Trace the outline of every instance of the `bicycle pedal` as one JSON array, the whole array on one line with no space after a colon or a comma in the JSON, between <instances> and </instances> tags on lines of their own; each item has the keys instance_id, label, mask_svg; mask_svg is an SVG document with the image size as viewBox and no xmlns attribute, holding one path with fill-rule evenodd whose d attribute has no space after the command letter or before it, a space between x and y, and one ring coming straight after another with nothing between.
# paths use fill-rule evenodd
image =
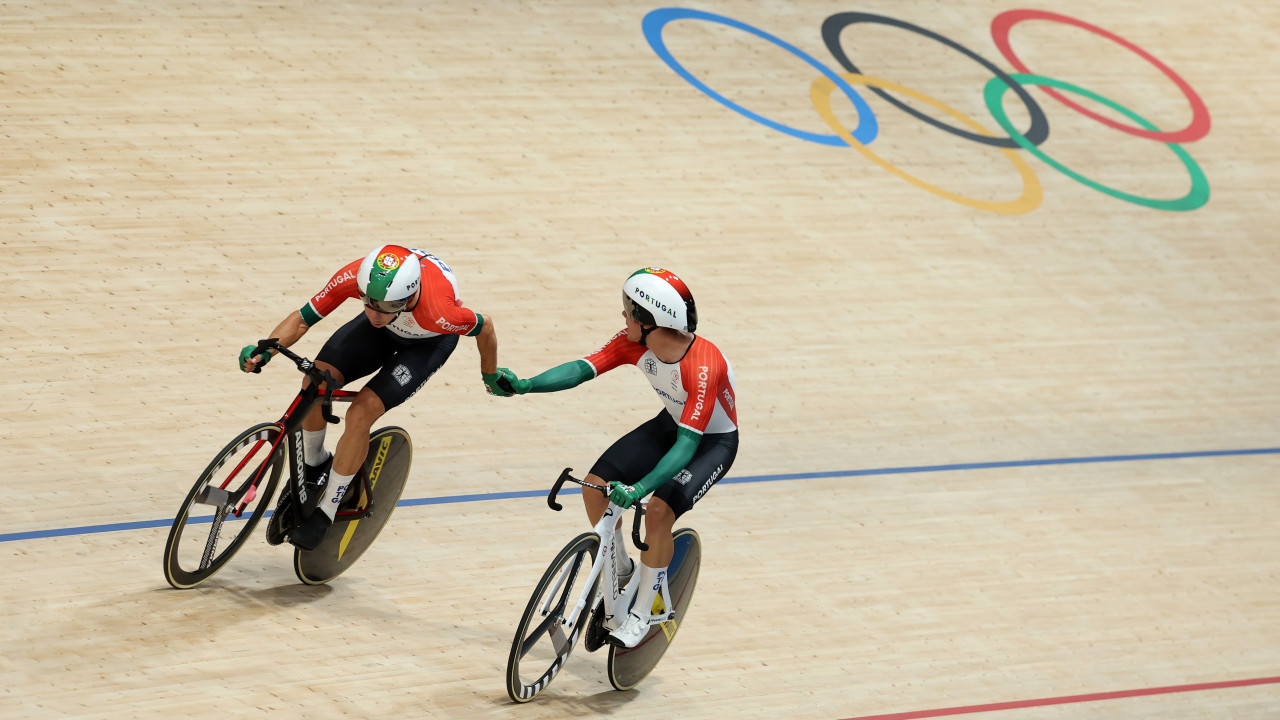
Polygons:
<instances>
[{"instance_id":1,"label":"bicycle pedal","mask_svg":"<svg viewBox=\"0 0 1280 720\"><path fill-rule=\"evenodd\" d=\"M340 513L347 513L356 511L368 507L367 496L364 492L362 486L358 484L359 476L357 476L348 489L352 491L347 494L340 503L337 511Z\"/></svg>"},{"instance_id":2,"label":"bicycle pedal","mask_svg":"<svg viewBox=\"0 0 1280 720\"><path fill-rule=\"evenodd\" d=\"M269 519L265 537L267 544L274 546L282 544L285 538L284 534L276 515Z\"/></svg>"},{"instance_id":3,"label":"bicycle pedal","mask_svg":"<svg viewBox=\"0 0 1280 720\"><path fill-rule=\"evenodd\" d=\"M292 512L291 495L287 492L282 493L272 516L268 522L265 535L268 544L274 546L282 544L285 540L287 533L293 528L285 524Z\"/></svg>"}]
</instances>

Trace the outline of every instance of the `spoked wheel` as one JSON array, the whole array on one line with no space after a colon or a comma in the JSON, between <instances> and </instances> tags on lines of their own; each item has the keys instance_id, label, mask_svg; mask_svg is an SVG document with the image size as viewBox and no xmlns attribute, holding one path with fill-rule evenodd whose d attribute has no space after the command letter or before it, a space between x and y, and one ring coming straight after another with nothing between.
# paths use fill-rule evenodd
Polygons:
<instances>
[{"instance_id":1,"label":"spoked wheel","mask_svg":"<svg viewBox=\"0 0 1280 720\"><path fill-rule=\"evenodd\" d=\"M184 589L193 587L211 576L230 560L244 543L268 508L285 461L283 451L271 452L281 431L276 424L264 423L247 429L225 446L201 474L184 501L172 525L165 548L164 567L166 580L175 588Z\"/></svg>"},{"instance_id":2,"label":"spoked wheel","mask_svg":"<svg viewBox=\"0 0 1280 720\"><path fill-rule=\"evenodd\" d=\"M336 521L316 548L309 551L294 549L294 573L303 582L310 585L328 583L349 568L368 549L395 509L406 483L412 460L412 444L408 433L400 427L388 426L371 433L369 451L362 469L363 477L357 476L346 499L338 508ZM366 497L364 477L371 494Z\"/></svg>"},{"instance_id":3,"label":"spoked wheel","mask_svg":"<svg viewBox=\"0 0 1280 720\"><path fill-rule=\"evenodd\" d=\"M584 607L572 629L565 626L565 614L572 611L583 586L587 582L599 544L599 538L593 531L577 537L564 547L545 572L536 587L519 623L512 645L507 666L507 691L513 701L522 703L531 700L544 690L564 666L587 621L590 606Z\"/></svg>"},{"instance_id":4,"label":"spoked wheel","mask_svg":"<svg viewBox=\"0 0 1280 720\"><path fill-rule=\"evenodd\" d=\"M674 605L674 619L652 626L647 634L635 648L609 647L608 671L611 684L618 690L628 690L635 687L651 672L671 644L683 620L693 594L700 568L701 550L700 538L694 529L684 528L674 532L674 554L668 570L668 586ZM659 594L652 609L654 615L666 610L661 605L662 600Z\"/></svg>"}]
</instances>

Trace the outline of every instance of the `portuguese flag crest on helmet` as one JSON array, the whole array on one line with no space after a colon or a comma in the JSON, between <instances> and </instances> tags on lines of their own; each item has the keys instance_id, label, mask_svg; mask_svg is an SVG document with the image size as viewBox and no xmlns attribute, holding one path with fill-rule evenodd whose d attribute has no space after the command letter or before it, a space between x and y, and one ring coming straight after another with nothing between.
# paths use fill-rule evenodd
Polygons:
<instances>
[{"instance_id":1,"label":"portuguese flag crest on helmet","mask_svg":"<svg viewBox=\"0 0 1280 720\"><path fill-rule=\"evenodd\" d=\"M373 300L382 301L397 301L409 298L420 286L421 268L417 255L409 249L395 245L385 245L369 253L361 264L358 278L361 294Z\"/></svg>"}]
</instances>

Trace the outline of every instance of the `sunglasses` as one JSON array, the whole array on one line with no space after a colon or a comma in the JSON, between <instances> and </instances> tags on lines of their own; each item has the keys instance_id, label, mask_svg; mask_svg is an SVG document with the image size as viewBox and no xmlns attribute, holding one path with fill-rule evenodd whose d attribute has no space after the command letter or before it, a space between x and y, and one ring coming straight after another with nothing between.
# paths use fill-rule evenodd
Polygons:
<instances>
[{"instance_id":1,"label":"sunglasses","mask_svg":"<svg viewBox=\"0 0 1280 720\"><path fill-rule=\"evenodd\" d=\"M402 312L406 307L409 301L408 298L401 300L394 301L376 300L363 295L362 300L365 306L380 313L387 314L394 314Z\"/></svg>"}]
</instances>

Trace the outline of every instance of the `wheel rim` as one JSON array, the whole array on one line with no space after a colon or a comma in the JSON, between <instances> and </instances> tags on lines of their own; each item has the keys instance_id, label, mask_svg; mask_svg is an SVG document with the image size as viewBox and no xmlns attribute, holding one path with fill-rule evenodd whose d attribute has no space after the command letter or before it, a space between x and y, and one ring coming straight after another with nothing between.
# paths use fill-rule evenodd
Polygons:
<instances>
[{"instance_id":1,"label":"wheel rim","mask_svg":"<svg viewBox=\"0 0 1280 720\"><path fill-rule=\"evenodd\" d=\"M585 607L572 628L563 625L564 615L572 611L577 598L588 578L599 543L594 534L588 533L570 544L544 574L526 608L513 641L508 667L508 693L515 702L527 702L542 692L563 668L585 627L590 614L590 603ZM545 616L541 611L544 607L549 608Z\"/></svg>"},{"instance_id":2,"label":"wheel rim","mask_svg":"<svg viewBox=\"0 0 1280 720\"><path fill-rule=\"evenodd\" d=\"M267 509L283 464L283 453L268 454L280 430L273 424L265 424L247 430L226 446L206 468L187 496L171 529L165 552L166 579L176 588L189 588L206 579L222 567L243 544ZM248 488L250 476L265 463L270 467L251 492Z\"/></svg>"}]
</instances>

